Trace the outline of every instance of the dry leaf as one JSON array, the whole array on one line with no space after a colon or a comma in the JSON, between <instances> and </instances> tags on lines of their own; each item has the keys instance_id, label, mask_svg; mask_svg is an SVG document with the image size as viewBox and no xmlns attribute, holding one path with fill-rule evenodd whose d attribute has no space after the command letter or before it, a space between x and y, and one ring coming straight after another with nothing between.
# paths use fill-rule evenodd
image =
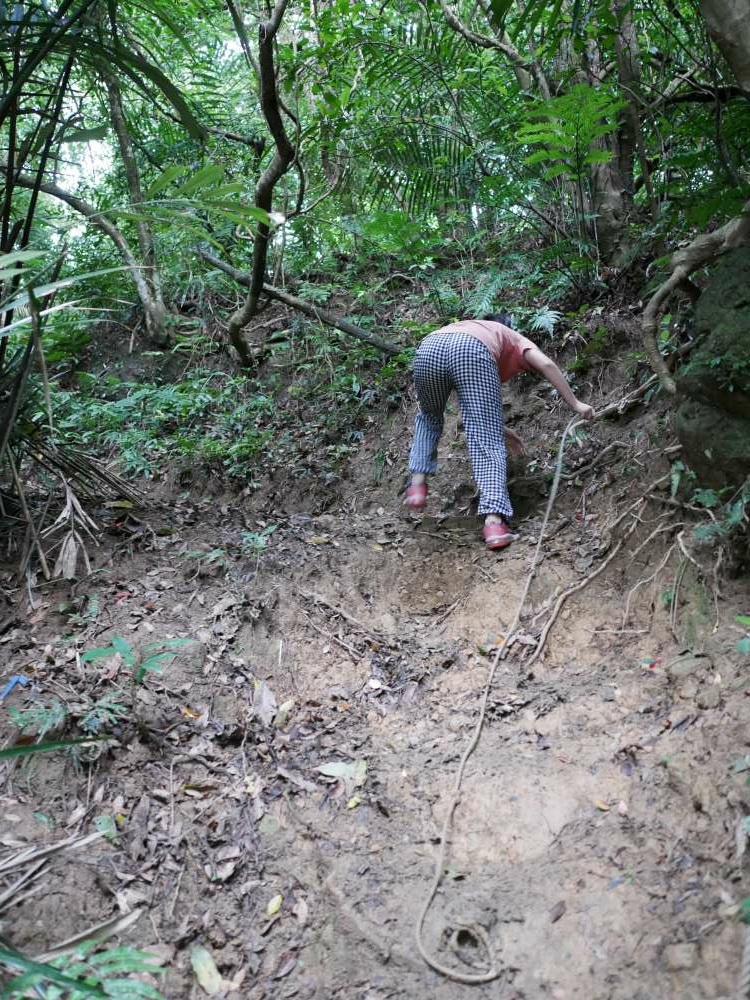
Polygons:
<instances>
[{"instance_id":1,"label":"dry leaf","mask_svg":"<svg viewBox=\"0 0 750 1000\"><path fill-rule=\"evenodd\" d=\"M296 952L290 950L281 955L274 978L278 980L286 976L292 971L296 964Z\"/></svg>"},{"instance_id":2,"label":"dry leaf","mask_svg":"<svg viewBox=\"0 0 750 1000\"><path fill-rule=\"evenodd\" d=\"M254 688L252 708L255 716L261 720L265 726L270 726L277 712L277 703L275 697L266 683L261 680L256 680Z\"/></svg>"},{"instance_id":3,"label":"dry leaf","mask_svg":"<svg viewBox=\"0 0 750 1000\"><path fill-rule=\"evenodd\" d=\"M298 772L279 766L276 772L292 784L306 791L317 791L319 787L306 779Z\"/></svg>"},{"instance_id":4,"label":"dry leaf","mask_svg":"<svg viewBox=\"0 0 750 1000\"><path fill-rule=\"evenodd\" d=\"M293 913L297 919L300 927L304 927L308 921L309 913L309 908L305 898L299 898L296 902L292 910Z\"/></svg>"},{"instance_id":5,"label":"dry leaf","mask_svg":"<svg viewBox=\"0 0 750 1000\"><path fill-rule=\"evenodd\" d=\"M283 730L287 726L291 714L295 707L295 701L291 699L281 704L274 718L273 723L276 728Z\"/></svg>"},{"instance_id":6,"label":"dry leaf","mask_svg":"<svg viewBox=\"0 0 750 1000\"><path fill-rule=\"evenodd\" d=\"M218 618L231 608L237 604L237 598L233 595L227 595L214 605L212 609L212 614Z\"/></svg>"},{"instance_id":7,"label":"dry leaf","mask_svg":"<svg viewBox=\"0 0 750 1000\"><path fill-rule=\"evenodd\" d=\"M54 569L53 576L61 576L66 579L74 579L76 575L76 568L78 557L78 545L74 534L70 532L66 536L62 543Z\"/></svg>"},{"instance_id":8,"label":"dry leaf","mask_svg":"<svg viewBox=\"0 0 750 1000\"><path fill-rule=\"evenodd\" d=\"M318 766L316 770L328 777L332 777L343 781L347 795L351 797L355 788L361 787L365 783L367 771L366 760L360 759L355 762L332 762Z\"/></svg>"},{"instance_id":9,"label":"dry leaf","mask_svg":"<svg viewBox=\"0 0 750 1000\"><path fill-rule=\"evenodd\" d=\"M281 828L281 824L277 818L269 814L267 814L262 817L258 826L258 829L261 834L265 836L271 836L277 833Z\"/></svg>"},{"instance_id":10,"label":"dry leaf","mask_svg":"<svg viewBox=\"0 0 750 1000\"><path fill-rule=\"evenodd\" d=\"M611 807L610 805L601 800L594 800L594 804L597 809L603 812L607 812L610 811Z\"/></svg>"},{"instance_id":11,"label":"dry leaf","mask_svg":"<svg viewBox=\"0 0 750 1000\"><path fill-rule=\"evenodd\" d=\"M203 947L199 945L193 947L190 952L190 962L198 982L206 994L213 996L222 991L224 985L223 980L210 953Z\"/></svg>"}]
</instances>

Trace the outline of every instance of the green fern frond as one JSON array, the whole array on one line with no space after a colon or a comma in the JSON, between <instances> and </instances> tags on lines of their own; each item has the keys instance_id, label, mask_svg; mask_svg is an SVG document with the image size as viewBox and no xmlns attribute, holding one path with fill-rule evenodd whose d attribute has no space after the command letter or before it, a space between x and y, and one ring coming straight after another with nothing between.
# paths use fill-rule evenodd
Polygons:
<instances>
[{"instance_id":1,"label":"green fern frond","mask_svg":"<svg viewBox=\"0 0 750 1000\"><path fill-rule=\"evenodd\" d=\"M473 317L481 317L498 309L498 299L502 291L506 286L506 275L502 273L491 274L487 273L480 273L477 277L477 282L473 290L464 298L463 307L466 314Z\"/></svg>"},{"instance_id":2,"label":"green fern frond","mask_svg":"<svg viewBox=\"0 0 750 1000\"><path fill-rule=\"evenodd\" d=\"M562 313L558 311L545 306L538 310L531 319L529 324L531 331L543 331L551 336L554 332L555 327L562 317Z\"/></svg>"}]
</instances>

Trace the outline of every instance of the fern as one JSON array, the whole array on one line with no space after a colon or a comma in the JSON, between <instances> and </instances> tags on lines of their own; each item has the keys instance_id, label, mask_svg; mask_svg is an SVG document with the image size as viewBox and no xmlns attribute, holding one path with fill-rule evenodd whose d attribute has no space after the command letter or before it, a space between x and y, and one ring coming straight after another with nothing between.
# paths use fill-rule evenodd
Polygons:
<instances>
[{"instance_id":1,"label":"fern","mask_svg":"<svg viewBox=\"0 0 750 1000\"><path fill-rule=\"evenodd\" d=\"M543 147L525 156L525 162L530 165L539 164L544 166L543 175L547 180L562 177L580 184L589 166L610 160L612 153L597 147L596 143L612 132L612 121L626 103L605 90L599 90L584 84L576 84L565 94L543 101L538 101L518 130L518 140L522 145Z\"/></svg>"},{"instance_id":2,"label":"fern","mask_svg":"<svg viewBox=\"0 0 750 1000\"><path fill-rule=\"evenodd\" d=\"M551 336L554 332L555 327L562 317L562 313L558 311L544 306L530 320L529 326L532 331L543 331Z\"/></svg>"},{"instance_id":3,"label":"fern","mask_svg":"<svg viewBox=\"0 0 750 1000\"><path fill-rule=\"evenodd\" d=\"M499 293L506 287L507 276L504 272L493 274L484 273L479 275L475 288L464 299L463 307L466 315L481 317L498 309L497 302Z\"/></svg>"}]
</instances>

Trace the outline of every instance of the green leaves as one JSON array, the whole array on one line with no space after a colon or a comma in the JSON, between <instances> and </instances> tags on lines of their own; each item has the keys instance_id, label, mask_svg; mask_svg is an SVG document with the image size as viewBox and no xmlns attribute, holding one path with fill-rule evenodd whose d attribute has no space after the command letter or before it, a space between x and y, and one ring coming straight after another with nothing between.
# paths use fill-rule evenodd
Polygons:
<instances>
[{"instance_id":1,"label":"green leaves","mask_svg":"<svg viewBox=\"0 0 750 1000\"><path fill-rule=\"evenodd\" d=\"M167 664L173 660L178 651L191 644L191 640L179 638L161 639L144 645L139 654L129 641L121 636L114 636L109 646L96 648L86 651L81 658L82 662L91 663L119 654L127 668L132 671L135 683L141 683L149 672L160 672Z\"/></svg>"},{"instance_id":2,"label":"green leaves","mask_svg":"<svg viewBox=\"0 0 750 1000\"><path fill-rule=\"evenodd\" d=\"M159 673L166 665L172 661L179 650L190 644L190 639L166 639L147 644L143 647L143 651L146 655L139 665L135 675L136 682L141 683L149 672Z\"/></svg>"},{"instance_id":3,"label":"green leaves","mask_svg":"<svg viewBox=\"0 0 750 1000\"><path fill-rule=\"evenodd\" d=\"M45 996L70 1000L87 1000L92 997L101 1000L133 1000L139 996L150 1000L162 1000L161 994L147 982L131 977L135 974L157 974L161 972L154 956L130 947L120 947L96 952L97 942L91 941L80 944L74 954L61 956L48 962L41 962L30 959L4 944L0 944L0 962L8 968L21 971L22 975L4 984L0 997ZM39 988L39 984L53 984L43 993Z\"/></svg>"},{"instance_id":4,"label":"green leaves","mask_svg":"<svg viewBox=\"0 0 750 1000\"><path fill-rule=\"evenodd\" d=\"M13 746L0 750L0 760L11 759L76 747L92 745L104 738L92 737L79 739L54 741Z\"/></svg>"},{"instance_id":5,"label":"green leaves","mask_svg":"<svg viewBox=\"0 0 750 1000\"><path fill-rule=\"evenodd\" d=\"M190 136L203 141L207 135L206 129L196 118L187 100L182 92L161 69L149 62L123 42L119 35L112 45L104 48L102 54L117 66L146 94L150 93L149 83L155 85L167 99L176 112L182 124Z\"/></svg>"},{"instance_id":6,"label":"green leaves","mask_svg":"<svg viewBox=\"0 0 750 1000\"><path fill-rule=\"evenodd\" d=\"M208 164L193 174L184 184L179 187L175 193L175 197L183 197L188 196L193 192L199 188L217 185L222 179L224 174L224 170L223 166L216 164Z\"/></svg>"},{"instance_id":7,"label":"green leaves","mask_svg":"<svg viewBox=\"0 0 750 1000\"><path fill-rule=\"evenodd\" d=\"M135 666L136 660L136 656L135 651L131 644L123 637L119 636L115 636L109 646L105 647L98 647L84 652L80 659L84 663L92 663L102 659L108 658L116 654L120 655L126 667L131 669Z\"/></svg>"},{"instance_id":8,"label":"green leaves","mask_svg":"<svg viewBox=\"0 0 750 1000\"><path fill-rule=\"evenodd\" d=\"M0 962L11 969L20 969L26 974L5 986L2 996L7 997L24 995L26 991L38 982L51 982L75 991L75 995L82 998L100 998L106 1000L108 994L97 986L64 974L50 964L36 962L0 943Z\"/></svg>"},{"instance_id":9,"label":"green leaves","mask_svg":"<svg viewBox=\"0 0 750 1000\"><path fill-rule=\"evenodd\" d=\"M105 124L99 126L82 129L68 129L65 133L63 143L81 143L105 139L109 133L109 126Z\"/></svg>"},{"instance_id":10,"label":"green leaves","mask_svg":"<svg viewBox=\"0 0 750 1000\"><path fill-rule=\"evenodd\" d=\"M546 164L543 175L547 179L564 176L573 181L582 181L586 167L611 160L611 152L594 145L612 132L616 125L616 116L625 105L624 101L604 89L597 89L579 82L566 93L546 101L537 101L517 133L518 142L523 145L539 145L543 148L527 155L524 160L529 165Z\"/></svg>"}]
</instances>

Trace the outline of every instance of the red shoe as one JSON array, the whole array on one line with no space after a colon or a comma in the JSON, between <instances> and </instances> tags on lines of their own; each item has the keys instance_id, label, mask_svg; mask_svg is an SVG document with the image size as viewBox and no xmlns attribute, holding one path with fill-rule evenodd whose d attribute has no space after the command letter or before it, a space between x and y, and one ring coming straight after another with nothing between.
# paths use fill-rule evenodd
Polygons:
<instances>
[{"instance_id":1,"label":"red shoe","mask_svg":"<svg viewBox=\"0 0 750 1000\"><path fill-rule=\"evenodd\" d=\"M506 547L512 543L517 537L504 522L491 522L485 524L483 528L483 536L488 548L493 550Z\"/></svg>"},{"instance_id":2,"label":"red shoe","mask_svg":"<svg viewBox=\"0 0 750 1000\"><path fill-rule=\"evenodd\" d=\"M417 509L421 508L425 505L427 494L427 484L424 482L419 484L410 483L407 487L404 503L409 507L413 509Z\"/></svg>"}]
</instances>

